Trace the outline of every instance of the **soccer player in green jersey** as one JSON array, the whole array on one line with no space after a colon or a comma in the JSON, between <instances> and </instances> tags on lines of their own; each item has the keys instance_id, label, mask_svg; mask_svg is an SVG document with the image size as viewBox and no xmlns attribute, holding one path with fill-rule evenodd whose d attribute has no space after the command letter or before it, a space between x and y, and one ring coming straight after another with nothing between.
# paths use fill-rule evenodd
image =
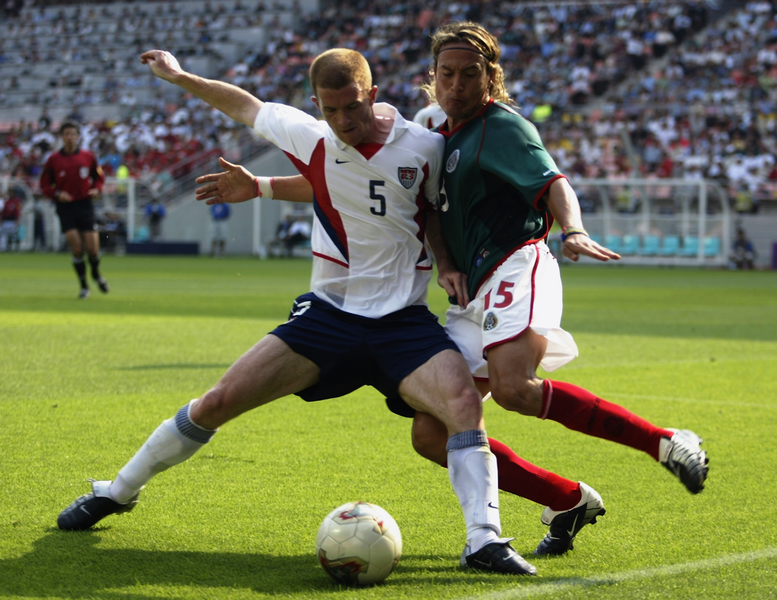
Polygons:
<instances>
[{"instance_id":1,"label":"soccer player in green jersey","mask_svg":"<svg viewBox=\"0 0 777 600\"><path fill-rule=\"evenodd\" d=\"M555 220L562 226L562 254L575 262L581 254L604 262L620 256L592 240L583 227L578 200L569 182L546 151L536 128L512 107L499 63L500 49L496 38L477 23L459 22L442 26L432 37L433 63L427 93L446 112L447 120L437 129L446 139L443 167L443 188L438 209L444 240L429 238L439 269L438 282L457 303L448 310L446 329L465 355L481 392L492 397L501 406L524 415L557 421L570 429L643 450L672 471L693 494L701 491L708 473L706 453L699 448L700 438L692 432L657 427L636 415L577 386L537 376L539 365L551 372L578 356L573 338L561 328L562 288L558 264L544 242ZM560 553L568 549L576 532L568 530L574 511L560 505L543 513L543 520L552 529L536 551L540 553ZM413 424L417 451L440 463L440 426L420 413ZM576 519L573 529L585 525L585 518ZM507 476L505 467L500 463L500 479Z\"/></svg>"}]
</instances>

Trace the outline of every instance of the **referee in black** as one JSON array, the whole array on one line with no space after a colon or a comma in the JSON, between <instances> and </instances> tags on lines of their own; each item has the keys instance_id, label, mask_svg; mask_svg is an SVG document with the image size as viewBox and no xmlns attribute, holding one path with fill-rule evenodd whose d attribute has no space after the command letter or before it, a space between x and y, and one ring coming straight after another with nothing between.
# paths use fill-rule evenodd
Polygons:
<instances>
[{"instance_id":1,"label":"referee in black","mask_svg":"<svg viewBox=\"0 0 777 600\"><path fill-rule=\"evenodd\" d=\"M102 292L106 294L109 290L108 282L102 277L99 268L100 258L99 237L96 224L93 200L101 194L105 179L104 174L93 153L79 147L80 127L75 121L65 121L59 129L63 142L63 147L49 156L41 173L40 186L43 195L53 200L60 220L61 229L67 240L72 253L72 261L81 286L79 299L87 299L90 293L86 273L86 265L84 261L84 249L88 257L92 277Z\"/></svg>"}]
</instances>

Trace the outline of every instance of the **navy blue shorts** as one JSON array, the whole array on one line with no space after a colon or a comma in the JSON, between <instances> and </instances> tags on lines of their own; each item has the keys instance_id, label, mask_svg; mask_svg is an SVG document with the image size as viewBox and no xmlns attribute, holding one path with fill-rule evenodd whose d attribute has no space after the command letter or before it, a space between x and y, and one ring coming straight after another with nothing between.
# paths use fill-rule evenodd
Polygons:
<instances>
[{"instance_id":1,"label":"navy blue shorts","mask_svg":"<svg viewBox=\"0 0 777 600\"><path fill-rule=\"evenodd\" d=\"M399 397L398 386L403 379L441 351L448 349L458 351L457 346L447 335L435 316L424 306L411 306L378 319L364 317L341 311L309 292L296 299L288 322L281 325L271 332L285 342L295 352L309 359L321 369L318 383L298 393L300 397L310 402L343 396L369 384L385 395L387 404L391 412L411 418L416 412Z\"/></svg>"}]
</instances>

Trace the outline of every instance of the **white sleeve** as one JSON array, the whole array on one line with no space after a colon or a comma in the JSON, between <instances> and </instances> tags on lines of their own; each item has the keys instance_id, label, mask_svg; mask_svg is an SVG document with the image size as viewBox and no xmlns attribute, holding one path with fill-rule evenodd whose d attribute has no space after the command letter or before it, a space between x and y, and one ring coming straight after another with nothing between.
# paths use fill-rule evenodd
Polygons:
<instances>
[{"instance_id":1,"label":"white sleeve","mask_svg":"<svg viewBox=\"0 0 777 600\"><path fill-rule=\"evenodd\" d=\"M439 197L441 178L442 161L445 141L442 135L434 133L430 150L427 154L429 158L429 174L424 189L424 193L427 199L435 208L439 207Z\"/></svg>"},{"instance_id":2,"label":"white sleeve","mask_svg":"<svg viewBox=\"0 0 777 600\"><path fill-rule=\"evenodd\" d=\"M323 121L319 121L306 113L296 108L276 103L264 103L257 115L254 125L254 130L262 137L266 139L283 151L308 165L310 157L321 138L325 135L328 125Z\"/></svg>"}]
</instances>

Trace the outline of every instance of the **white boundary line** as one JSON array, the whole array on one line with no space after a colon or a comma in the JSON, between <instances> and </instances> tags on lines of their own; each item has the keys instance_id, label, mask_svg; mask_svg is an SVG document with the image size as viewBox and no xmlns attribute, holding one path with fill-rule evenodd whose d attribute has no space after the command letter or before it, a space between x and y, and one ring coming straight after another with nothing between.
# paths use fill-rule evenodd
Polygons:
<instances>
[{"instance_id":1,"label":"white boundary line","mask_svg":"<svg viewBox=\"0 0 777 600\"><path fill-rule=\"evenodd\" d=\"M510 600L550 594L567 591L636 580L670 576L696 571L718 568L753 561L777 557L777 546L756 551L672 565L619 572L587 578L575 578L565 579L496 592L489 594L463 597L459 600Z\"/></svg>"}]
</instances>

